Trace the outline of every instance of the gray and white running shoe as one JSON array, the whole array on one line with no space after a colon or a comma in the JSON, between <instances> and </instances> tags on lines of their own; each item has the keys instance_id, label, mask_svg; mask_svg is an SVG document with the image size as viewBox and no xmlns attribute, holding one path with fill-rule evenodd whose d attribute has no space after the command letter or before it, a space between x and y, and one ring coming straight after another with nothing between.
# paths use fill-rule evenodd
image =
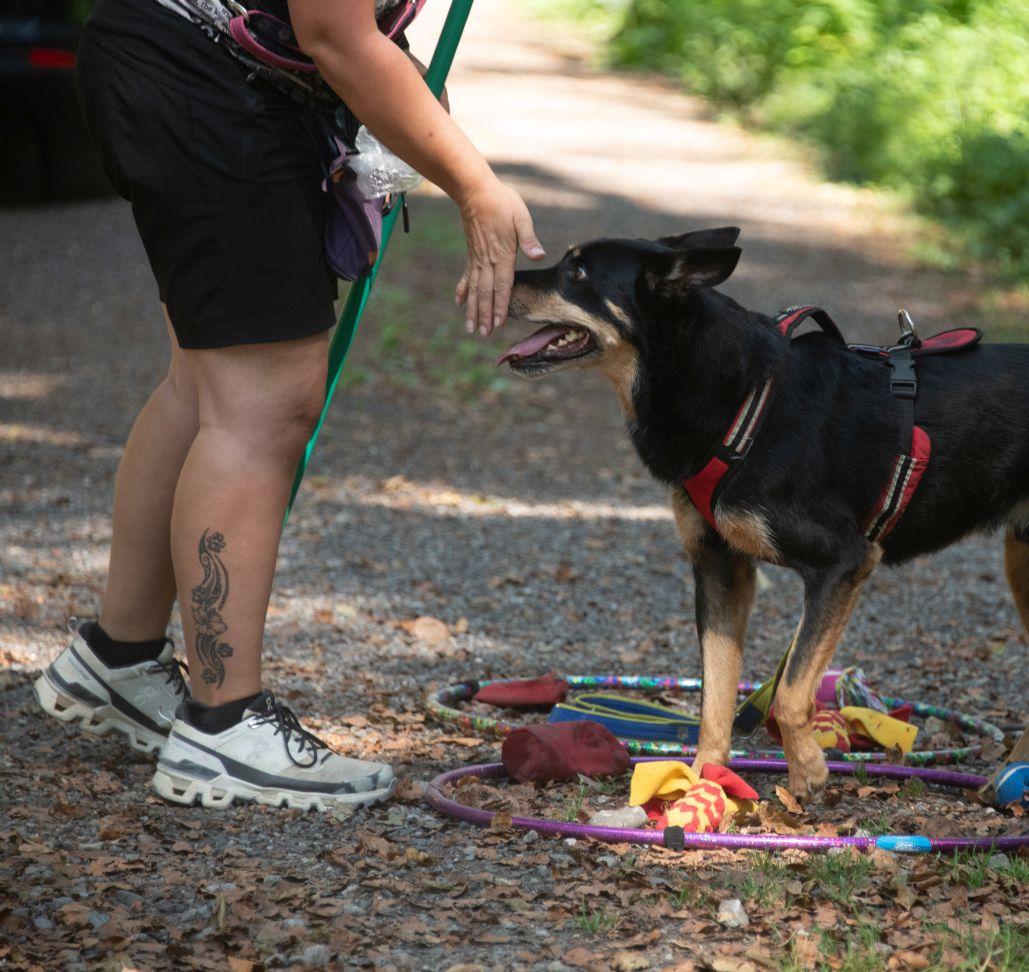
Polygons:
<instances>
[{"instance_id":1,"label":"gray and white running shoe","mask_svg":"<svg viewBox=\"0 0 1029 972\"><path fill-rule=\"evenodd\" d=\"M239 723L220 733L206 733L192 726L186 719L186 706L180 708L159 761L152 784L155 791L169 801L185 804L199 802L206 807L228 807L235 800L324 812L339 804L366 805L386 799L393 793L396 778L388 765L342 757L302 726L294 713L266 691L250 705Z\"/></svg>"},{"instance_id":2,"label":"gray and white running shoe","mask_svg":"<svg viewBox=\"0 0 1029 972\"><path fill-rule=\"evenodd\" d=\"M83 731L98 736L113 731L123 734L134 748L149 753L160 749L164 745L177 708L189 695L179 662L174 657L170 639L157 659L126 666L109 667L95 654L80 632L81 622L73 618L68 623L73 640L34 683L35 696L44 711L65 722L78 720Z\"/></svg>"}]
</instances>

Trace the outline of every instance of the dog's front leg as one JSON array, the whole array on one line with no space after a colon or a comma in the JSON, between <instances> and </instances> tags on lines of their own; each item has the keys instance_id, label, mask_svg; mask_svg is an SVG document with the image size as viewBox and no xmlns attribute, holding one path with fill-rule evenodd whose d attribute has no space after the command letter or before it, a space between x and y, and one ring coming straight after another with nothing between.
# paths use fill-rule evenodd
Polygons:
<instances>
[{"instance_id":1,"label":"dog's front leg","mask_svg":"<svg viewBox=\"0 0 1029 972\"><path fill-rule=\"evenodd\" d=\"M699 772L707 762L723 765L728 763L738 684L742 666L742 652L748 621L754 600L756 571L752 560L728 547L720 537L709 529L681 488L672 492L672 508L685 551L694 564L696 620L701 649L703 673L700 734L697 754L693 764Z\"/></svg>"},{"instance_id":2,"label":"dog's front leg","mask_svg":"<svg viewBox=\"0 0 1029 972\"><path fill-rule=\"evenodd\" d=\"M805 599L804 614L775 698L775 715L783 737L783 743L789 770L789 790L800 799L816 798L824 788L828 773L822 751L815 739L811 727L816 689L830 661L862 588L881 556L881 548L871 547L856 553L850 565L835 567L830 571L805 575Z\"/></svg>"},{"instance_id":3,"label":"dog's front leg","mask_svg":"<svg viewBox=\"0 0 1029 972\"><path fill-rule=\"evenodd\" d=\"M756 570L751 559L734 552L724 545L705 544L695 559L696 619L701 648L703 675L700 734L697 753L693 765L699 772L707 762L723 765L728 764L738 685L741 672L744 639L754 599Z\"/></svg>"}]
</instances>

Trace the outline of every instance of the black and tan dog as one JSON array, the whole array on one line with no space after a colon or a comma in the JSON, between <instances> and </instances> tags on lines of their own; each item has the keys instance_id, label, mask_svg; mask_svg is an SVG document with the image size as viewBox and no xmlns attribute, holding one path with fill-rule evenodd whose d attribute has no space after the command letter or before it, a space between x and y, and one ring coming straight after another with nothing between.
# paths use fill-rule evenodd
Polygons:
<instances>
[{"instance_id":1,"label":"black and tan dog","mask_svg":"<svg viewBox=\"0 0 1029 972\"><path fill-rule=\"evenodd\" d=\"M836 333L807 333L791 341L782 321L752 312L712 288L729 278L740 256L735 227L649 241L604 239L572 248L555 267L517 273L510 315L544 325L499 358L524 377L538 377L571 367L597 367L611 377L634 445L651 474L673 487L672 507L696 579L696 617L703 659L703 692L698 764L728 759L744 637L754 596L756 560L787 566L799 572L806 588L802 620L775 700L784 739L791 791L803 798L818 794L826 781L825 759L810 730L814 693L866 580L880 561L891 565L949 545L974 530L1006 527L1006 571L1022 620L1029 628L1029 345L976 345L958 353L916 356L917 399L912 399L880 353L850 351Z\"/></svg>"}]
</instances>

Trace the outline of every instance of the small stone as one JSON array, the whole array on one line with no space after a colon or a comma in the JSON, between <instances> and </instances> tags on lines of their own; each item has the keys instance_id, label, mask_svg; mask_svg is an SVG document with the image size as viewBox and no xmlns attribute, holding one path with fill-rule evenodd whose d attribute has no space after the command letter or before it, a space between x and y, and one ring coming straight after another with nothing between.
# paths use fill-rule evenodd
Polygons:
<instances>
[{"instance_id":1,"label":"small stone","mask_svg":"<svg viewBox=\"0 0 1029 972\"><path fill-rule=\"evenodd\" d=\"M118 902L127 908L131 910L138 905L141 906L145 903L142 896L127 890L116 890L115 897Z\"/></svg>"},{"instance_id":2,"label":"small stone","mask_svg":"<svg viewBox=\"0 0 1029 972\"><path fill-rule=\"evenodd\" d=\"M645 811L641 806L631 807L627 806L609 810L602 810L595 813L590 817L588 822L590 826L624 829L638 829L645 825L648 819Z\"/></svg>"},{"instance_id":3,"label":"small stone","mask_svg":"<svg viewBox=\"0 0 1029 972\"><path fill-rule=\"evenodd\" d=\"M37 930L43 931L54 930L54 924L51 920L44 916L40 915L35 917L33 920L33 924Z\"/></svg>"},{"instance_id":4,"label":"small stone","mask_svg":"<svg viewBox=\"0 0 1029 972\"><path fill-rule=\"evenodd\" d=\"M577 842L577 838L565 838L563 842L566 846L572 847L576 846Z\"/></svg>"},{"instance_id":5,"label":"small stone","mask_svg":"<svg viewBox=\"0 0 1029 972\"><path fill-rule=\"evenodd\" d=\"M303 950L299 957L299 964L304 967L309 968L323 968L329 965L332 958L332 953L329 947L324 944L315 944L309 946Z\"/></svg>"},{"instance_id":6,"label":"small stone","mask_svg":"<svg viewBox=\"0 0 1029 972\"><path fill-rule=\"evenodd\" d=\"M304 919L300 917L292 917L284 920L283 922L283 926L289 928L306 928L306 923Z\"/></svg>"},{"instance_id":7,"label":"small stone","mask_svg":"<svg viewBox=\"0 0 1029 972\"><path fill-rule=\"evenodd\" d=\"M987 866L994 870L1006 870L1010 868L1011 864L1009 857L1003 853L997 853L990 856L987 860Z\"/></svg>"},{"instance_id":8,"label":"small stone","mask_svg":"<svg viewBox=\"0 0 1029 972\"><path fill-rule=\"evenodd\" d=\"M933 716L928 716L924 723L924 730L927 735L932 736L946 731L946 723L937 717Z\"/></svg>"},{"instance_id":9,"label":"small stone","mask_svg":"<svg viewBox=\"0 0 1029 972\"><path fill-rule=\"evenodd\" d=\"M530 830L525 833L521 839L521 843L527 844L532 843L539 839L539 833L535 830Z\"/></svg>"},{"instance_id":10,"label":"small stone","mask_svg":"<svg viewBox=\"0 0 1029 972\"><path fill-rule=\"evenodd\" d=\"M89 922L94 929L98 929L108 922L110 918L108 914L96 911L90 911L88 918Z\"/></svg>"},{"instance_id":11,"label":"small stone","mask_svg":"<svg viewBox=\"0 0 1029 972\"><path fill-rule=\"evenodd\" d=\"M749 918L739 899L727 899L719 903L717 917L718 922L731 928L745 927L749 925Z\"/></svg>"}]
</instances>

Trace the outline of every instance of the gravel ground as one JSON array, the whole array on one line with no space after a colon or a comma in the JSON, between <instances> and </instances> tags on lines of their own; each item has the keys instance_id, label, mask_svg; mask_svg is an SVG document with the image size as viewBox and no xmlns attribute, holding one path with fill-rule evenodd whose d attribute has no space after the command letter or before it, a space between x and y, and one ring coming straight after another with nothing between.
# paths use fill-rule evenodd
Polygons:
<instances>
[{"instance_id":1,"label":"gravel ground","mask_svg":"<svg viewBox=\"0 0 1029 972\"><path fill-rule=\"evenodd\" d=\"M655 888L679 887L703 868L749 868L733 855L618 855L462 829L419 804L417 784L444 767L491 757L495 750L423 722L420 699L429 688L467 678L563 671L695 674L700 669L692 620L692 587L662 491L646 477L623 434L615 399L596 377L570 375L461 402L418 383L405 391L375 380L339 400L284 541L268 631L268 681L348 753L389 757L407 780L397 803L344 819L240 807L220 814L164 806L146 792L150 760L45 721L34 709L28 679L63 646L66 616L94 613L103 584L113 472L133 415L161 374L164 357L156 295L124 203L102 201L0 212L0 235L15 243L0 267L0 552L0 705L4 710L0 811L0 965L54 967L256 967L254 963L426 968L692 967L710 962L712 942L753 967L775 967L759 955L779 942L772 919L739 933L702 922L691 939L681 914L651 905ZM543 45L508 3L477 10L451 90L457 116L528 199L549 249L600 234L651 234L725 221L744 226L745 261L730 290L745 303L768 310L801 300L830 305L855 339L889 338L893 310L908 302L932 331L963 305L965 283L924 274L902 260L908 226L877 197L817 182L789 149L706 120L696 103L655 81L592 73L565 50ZM1027 715L1026 642L1005 586L998 538L978 539L872 579L836 658L860 664L882 691L973 711L1013 730ZM784 571L767 569L752 630L745 673L756 678L771 670L800 612L800 583ZM440 282L424 310L429 321L456 317L448 298L456 264L401 239L387 279L403 285L404 256L420 261L414 276ZM410 631L419 615L442 619L450 635L427 641ZM618 918L593 929L594 902L613 902ZM359 349L356 363L375 374L375 359ZM1012 914L1000 891L995 926ZM884 945L883 961L917 945ZM366 330L386 324L373 308Z\"/></svg>"}]
</instances>

